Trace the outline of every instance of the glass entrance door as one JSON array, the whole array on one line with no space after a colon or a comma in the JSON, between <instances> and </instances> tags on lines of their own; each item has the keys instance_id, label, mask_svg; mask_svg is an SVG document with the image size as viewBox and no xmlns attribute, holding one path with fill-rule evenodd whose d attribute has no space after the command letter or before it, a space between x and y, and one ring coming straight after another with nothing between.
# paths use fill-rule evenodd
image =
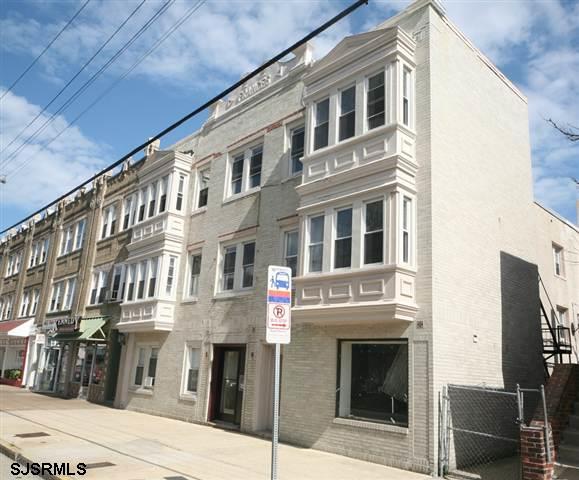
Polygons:
<instances>
[{"instance_id":1,"label":"glass entrance door","mask_svg":"<svg viewBox=\"0 0 579 480\"><path fill-rule=\"evenodd\" d=\"M53 392L55 388L58 372L60 356L60 348L49 348L44 350L44 354L41 360L41 364L39 370L39 375L38 390L45 392Z\"/></svg>"},{"instance_id":2,"label":"glass entrance door","mask_svg":"<svg viewBox=\"0 0 579 480\"><path fill-rule=\"evenodd\" d=\"M240 347L222 349L222 371L220 389L219 407L217 418L230 423L240 424L242 400L244 385L244 375L245 349Z\"/></svg>"}]
</instances>

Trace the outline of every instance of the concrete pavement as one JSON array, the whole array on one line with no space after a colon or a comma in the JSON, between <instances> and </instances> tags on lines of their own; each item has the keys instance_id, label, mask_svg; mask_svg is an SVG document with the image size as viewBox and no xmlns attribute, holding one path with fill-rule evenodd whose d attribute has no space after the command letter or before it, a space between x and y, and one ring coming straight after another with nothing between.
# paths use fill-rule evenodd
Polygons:
<instances>
[{"instance_id":1,"label":"concrete pavement","mask_svg":"<svg viewBox=\"0 0 579 480\"><path fill-rule=\"evenodd\" d=\"M70 462L73 467L80 461L90 466L82 479L165 480L219 480L223 479L264 480L270 477L270 457L271 443L266 440L220 429L128 411L114 409L92 404L82 400L65 400L32 393L12 387L0 386L0 446L35 462ZM421 480L429 477L422 475L313 450L281 445L279 453L279 480L348 480L352 479L379 480ZM0 478L11 478L7 465L3 464ZM43 436L16 436L30 433Z\"/></svg>"}]
</instances>

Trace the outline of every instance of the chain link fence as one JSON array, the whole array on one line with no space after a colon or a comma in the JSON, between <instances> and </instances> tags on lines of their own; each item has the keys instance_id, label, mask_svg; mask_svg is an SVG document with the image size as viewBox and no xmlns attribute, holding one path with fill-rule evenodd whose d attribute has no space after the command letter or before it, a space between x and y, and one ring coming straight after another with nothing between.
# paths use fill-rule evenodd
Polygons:
<instances>
[{"instance_id":1,"label":"chain link fence","mask_svg":"<svg viewBox=\"0 0 579 480\"><path fill-rule=\"evenodd\" d=\"M493 388L449 385L443 390L440 415L441 431L440 469L449 479L517 480L521 479L520 436L520 424L531 419L535 413L540 397L540 390L525 390L524 394L519 390L512 392Z\"/></svg>"}]
</instances>

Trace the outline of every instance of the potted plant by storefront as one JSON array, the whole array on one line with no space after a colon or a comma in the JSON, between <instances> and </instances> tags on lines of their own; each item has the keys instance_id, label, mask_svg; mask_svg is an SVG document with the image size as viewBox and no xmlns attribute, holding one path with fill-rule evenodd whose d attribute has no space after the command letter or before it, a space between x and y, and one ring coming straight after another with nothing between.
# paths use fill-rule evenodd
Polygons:
<instances>
[{"instance_id":1,"label":"potted plant by storefront","mask_svg":"<svg viewBox=\"0 0 579 480\"><path fill-rule=\"evenodd\" d=\"M3 378L0 378L0 383L2 384L20 387L22 382L22 371L19 369L8 369L4 371Z\"/></svg>"}]
</instances>

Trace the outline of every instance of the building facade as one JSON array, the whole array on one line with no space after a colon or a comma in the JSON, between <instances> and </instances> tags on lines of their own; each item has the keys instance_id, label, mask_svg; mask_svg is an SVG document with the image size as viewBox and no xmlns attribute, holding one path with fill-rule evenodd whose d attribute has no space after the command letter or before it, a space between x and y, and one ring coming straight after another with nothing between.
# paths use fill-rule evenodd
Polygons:
<instances>
[{"instance_id":1,"label":"building facade","mask_svg":"<svg viewBox=\"0 0 579 480\"><path fill-rule=\"evenodd\" d=\"M540 274L575 350L565 361L576 361L577 291L578 230L533 202L526 99L449 21L437 1L419 0L374 30L346 38L324 57L314 62L310 45L301 46L292 59L274 65L215 105L202 128L164 151L156 141L148 145L143 159L95 182L91 188L8 236L2 246L1 318L31 327L12 349L27 342L24 383L31 388L193 422L219 424L257 434L270 431L274 349L265 342L265 299L268 265L286 265L294 271L293 341L282 349L281 439L292 443L427 473L436 471L438 440L438 395L445 384L535 387L544 381Z\"/></svg>"}]
</instances>

